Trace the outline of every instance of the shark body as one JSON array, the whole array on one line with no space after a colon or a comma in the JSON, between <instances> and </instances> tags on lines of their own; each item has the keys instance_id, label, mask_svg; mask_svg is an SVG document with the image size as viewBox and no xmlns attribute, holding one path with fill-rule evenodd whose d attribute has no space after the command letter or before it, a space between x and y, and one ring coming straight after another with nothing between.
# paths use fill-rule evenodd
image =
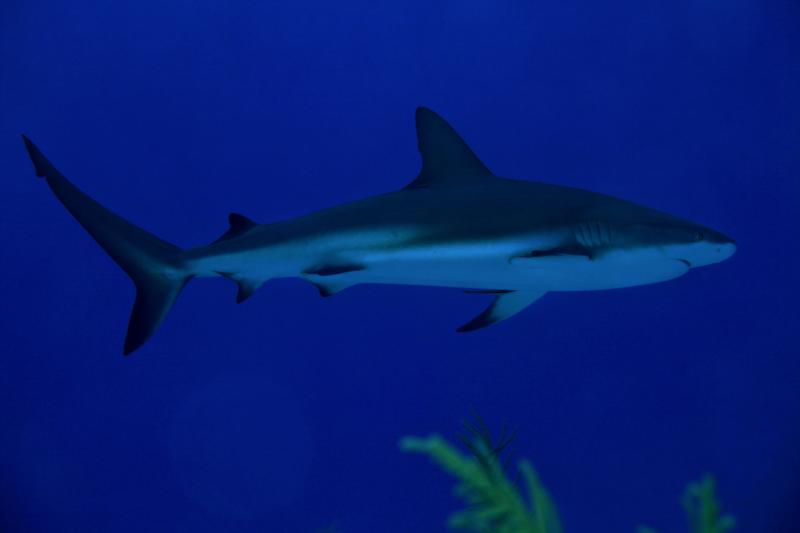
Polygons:
<instances>
[{"instance_id":1,"label":"shark body","mask_svg":"<svg viewBox=\"0 0 800 533\"><path fill-rule=\"evenodd\" d=\"M125 355L138 348L155 332L185 284L194 277L224 276L239 284L237 302L244 301L268 279L298 276L314 284L325 297L357 284L382 283L456 287L496 295L490 306L458 331L476 330L512 316L548 292L612 289L666 281L685 274L689 269L726 260L737 250L733 241L721 233L665 213L610 196L575 188L495 177L450 125L428 108L418 108L416 117L417 133L423 168L417 178L402 190L338 206L277 223L258 224L240 214L230 214L228 231L207 246L183 250L131 224L91 199L60 174L29 139L23 137L38 176L44 177L59 200L135 282L137 293L124 346Z\"/></svg>"}]
</instances>

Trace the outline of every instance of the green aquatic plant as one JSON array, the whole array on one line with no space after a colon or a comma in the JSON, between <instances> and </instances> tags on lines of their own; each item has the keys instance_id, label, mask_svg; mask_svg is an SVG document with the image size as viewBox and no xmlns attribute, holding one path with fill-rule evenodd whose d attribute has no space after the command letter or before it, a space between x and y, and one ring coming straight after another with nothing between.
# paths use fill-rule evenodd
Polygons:
<instances>
[{"instance_id":1,"label":"green aquatic plant","mask_svg":"<svg viewBox=\"0 0 800 533\"><path fill-rule=\"evenodd\" d=\"M508 454L502 458L514 435L502 436L494 443L484 425L479 419L477 427L467 424L468 433L460 438L469 453L465 453L435 433L427 438L404 437L399 445L403 451L427 455L445 471L457 478L455 493L468 506L448 517L449 528L482 533L562 533L558 511L529 461L522 459L517 466L515 480L509 479ZM722 513L717 497L714 478L707 474L702 480L689 484L684 492L683 503L691 533L724 533L736 527L734 517ZM640 527L637 533L658 533L652 528Z\"/></svg>"},{"instance_id":2,"label":"green aquatic plant","mask_svg":"<svg viewBox=\"0 0 800 533\"><path fill-rule=\"evenodd\" d=\"M716 496L716 485L713 476L707 474L701 481L689 484L684 494L683 503L693 533L722 533L731 530L735 527L735 519L730 515L721 513L721 506Z\"/></svg>"},{"instance_id":3,"label":"green aquatic plant","mask_svg":"<svg viewBox=\"0 0 800 533\"><path fill-rule=\"evenodd\" d=\"M735 528L735 519L730 515L721 513L721 506L716 494L716 485L714 477L708 474L699 481L691 483L685 489L682 501L691 533L724 533ZM641 527L637 533L658 533L653 528Z\"/></svg>"},{"instance_id":4,"label":"green aquatic plant","mask_svg":"<svg viewBox=\"0 0 800 533\"><path fill-rule=\"evenodd\" d=\"M438 435L425 438L407 437L401 440L401 450L425 454L460 481L454 491L467 504L467 508L452 514L447 523L451 528L482 533L561 533L562 529L555 506L531 464L525 460L520 461L517 467L517 475L522 478L523 489L508 477L506 465L501 456L513 438L513 434L493 442L482 423L479 430L469 426L470 434L463 437L462 441L470 453L465 454Z\"/></svg>"}]
</instances>

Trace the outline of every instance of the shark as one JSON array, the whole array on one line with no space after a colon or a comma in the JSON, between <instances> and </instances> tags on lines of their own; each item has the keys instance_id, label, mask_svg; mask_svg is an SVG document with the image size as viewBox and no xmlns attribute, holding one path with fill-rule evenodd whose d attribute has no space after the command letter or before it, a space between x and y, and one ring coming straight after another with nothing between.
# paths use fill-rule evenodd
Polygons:
<instances>
[{"instance_id":1,"label":"shark","mask_svg":"<svg viewBox=\"0 0 800 533\"><path fill-rule=\"evenodd\" d=\"M616 289L666 281L685 275L690 269L720 263L736 252L736 243L720 232L664 212L601 193L555 184L498 177L488 168L449 123L432 110L421 106L416 111L416 134L422 162L418 176L401 189L275 223L260 224L243 215L231 212L227 230L209 245L183 249L149 233L96 202L65 178L26 135L22 137L37 176L43 178L58 200L132 280L137 290L122 350L126 356L142 346L159 327L183 288L192 278L225 277L238 285L237 302L245 301L270 278L299 277L311 283L326 297L358 284L391 284L453 287L494 297L482 312L456 330L460 332L475 331L516 315L549 292Z\"/></svg>"}]
</instances>

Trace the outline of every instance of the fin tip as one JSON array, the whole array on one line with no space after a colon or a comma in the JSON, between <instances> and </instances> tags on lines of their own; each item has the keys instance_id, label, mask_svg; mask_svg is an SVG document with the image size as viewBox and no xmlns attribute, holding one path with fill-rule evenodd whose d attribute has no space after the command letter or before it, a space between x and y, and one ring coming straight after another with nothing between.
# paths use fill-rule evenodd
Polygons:
<instances>
[{"instance_id":1,"label":"fin tip","mask_svg":"<svg viewBox=\"0 0 800 533\"><path fill-rule=\"evenodd\" d=\"M136 343L131 338L126 336L124 343L123 350L123 356L128 357L142 345L142 342Z\"/></svg>"},{"instance_id":2,"label":"fin tip","mask_svg":"<svg viewBox=\"0 0 800 533\"><path fill-rule=\"evenodd\" d=\"M46 177L48 170L52 168L52 166L39 149L25 134L21 134L28 155L34 167L36 176L39 177Z\"/></svg>"},{"instance_id":3,"label":"fin tip","mask_svg":"<svg viewBox=\"0 0 800 533\"><path fill-rule=\"evenodd\" d=\"M456 330L457 333L468 333L482 329L491 324L489 323L472 321L459 327Z\"/></svg>"},{"instance_id":4,"label":"fin tip","mask_svg":"<svg viewBox=\"0 0 800 533\"><path fill-rule=\"evenodd\" d=\"M248 293L243 292L245 291L239 290L237 293L236 302L237 304L241 304L247 300L249 299L249 298L252 294L252 292Z\"/></svg>"}]
</instances>

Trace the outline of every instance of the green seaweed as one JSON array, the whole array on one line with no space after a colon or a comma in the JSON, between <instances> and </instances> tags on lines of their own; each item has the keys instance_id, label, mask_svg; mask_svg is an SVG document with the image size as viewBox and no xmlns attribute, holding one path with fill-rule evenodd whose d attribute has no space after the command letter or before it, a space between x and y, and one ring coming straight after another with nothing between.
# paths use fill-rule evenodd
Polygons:
<instances>
[{"instance_id":1,"label":"green seaweed","mask_svg":"<svg viewBox=\"0 0 800 533\"><path fill-rule=\"evenodd\" d=\"M698 533L722 533L731 530L735 527L735 519L730 515L725 514L721 515L721 506L716 496L716 485L713 476L707 474L701 481L689 484L684 494L683 505L693 532Z\"/></svg>"},{"instance_id":2,"label":"green seaweed","mask_svg":"<svg viewBox=\"0 0 800 533\"><path fill-rule=\"evenodd\" d=\"M448 520L449 528L480 533L563 533L556 507L530 462L521 459L517 466L517 476L523 482L517 483L509 479L506 463L502 456L514 436L502 437L494 444L484 424L479 420L478 430L467 423L468 434L460 439L470 453L464 453L436 433L426 438L404 437L399 445L403 451L426 455L458 480L454 493L466 504L466 508L451 515ZM683 505L689 523L690 533L724 533L736 527L733 516L721 513L721 507L716 495L716 485L713 477L707 474L702 480L688 484L684 492ZM637 533L658 533L653 528L640 527Z\"/></svg>"},{"instance_id":3,"label":"green seaweed","mask_svg":"<svg viewBox=\"0 0 800 533\"><path fill-rule=\"evenodd\" d=\"M460 481L455 489L456 495L466 502L467 508L452 514L447 522L450 528L483 533L561 533L562 529L556 509L547 491L530 463L524 459L518 463L518 473L525 487L524 491L515 483L509 480L501 455L512 438L502 439L499 444L493 444L487 433L472 430L473 435L462 440L471 453L466 455L436 434L426 438L407 437L401 440L400 447L405 451L425 454Z\"/></svg>"},{"instance_id":4,"label":"green seaweed","mask_svg":"<svg viewBox=\"0 0 800 533\"><path fill-rule=\"evenodd\" d=\"M699 481L690 483L685 489L682 501L691 533L724 533L735 528L735 519L730 515L721 513L721 506L716 495L716 484L713 476L707 474ZM658 533L654 529L643 527L638 529L638 533Z\"/></svg>"}]
</instances>

